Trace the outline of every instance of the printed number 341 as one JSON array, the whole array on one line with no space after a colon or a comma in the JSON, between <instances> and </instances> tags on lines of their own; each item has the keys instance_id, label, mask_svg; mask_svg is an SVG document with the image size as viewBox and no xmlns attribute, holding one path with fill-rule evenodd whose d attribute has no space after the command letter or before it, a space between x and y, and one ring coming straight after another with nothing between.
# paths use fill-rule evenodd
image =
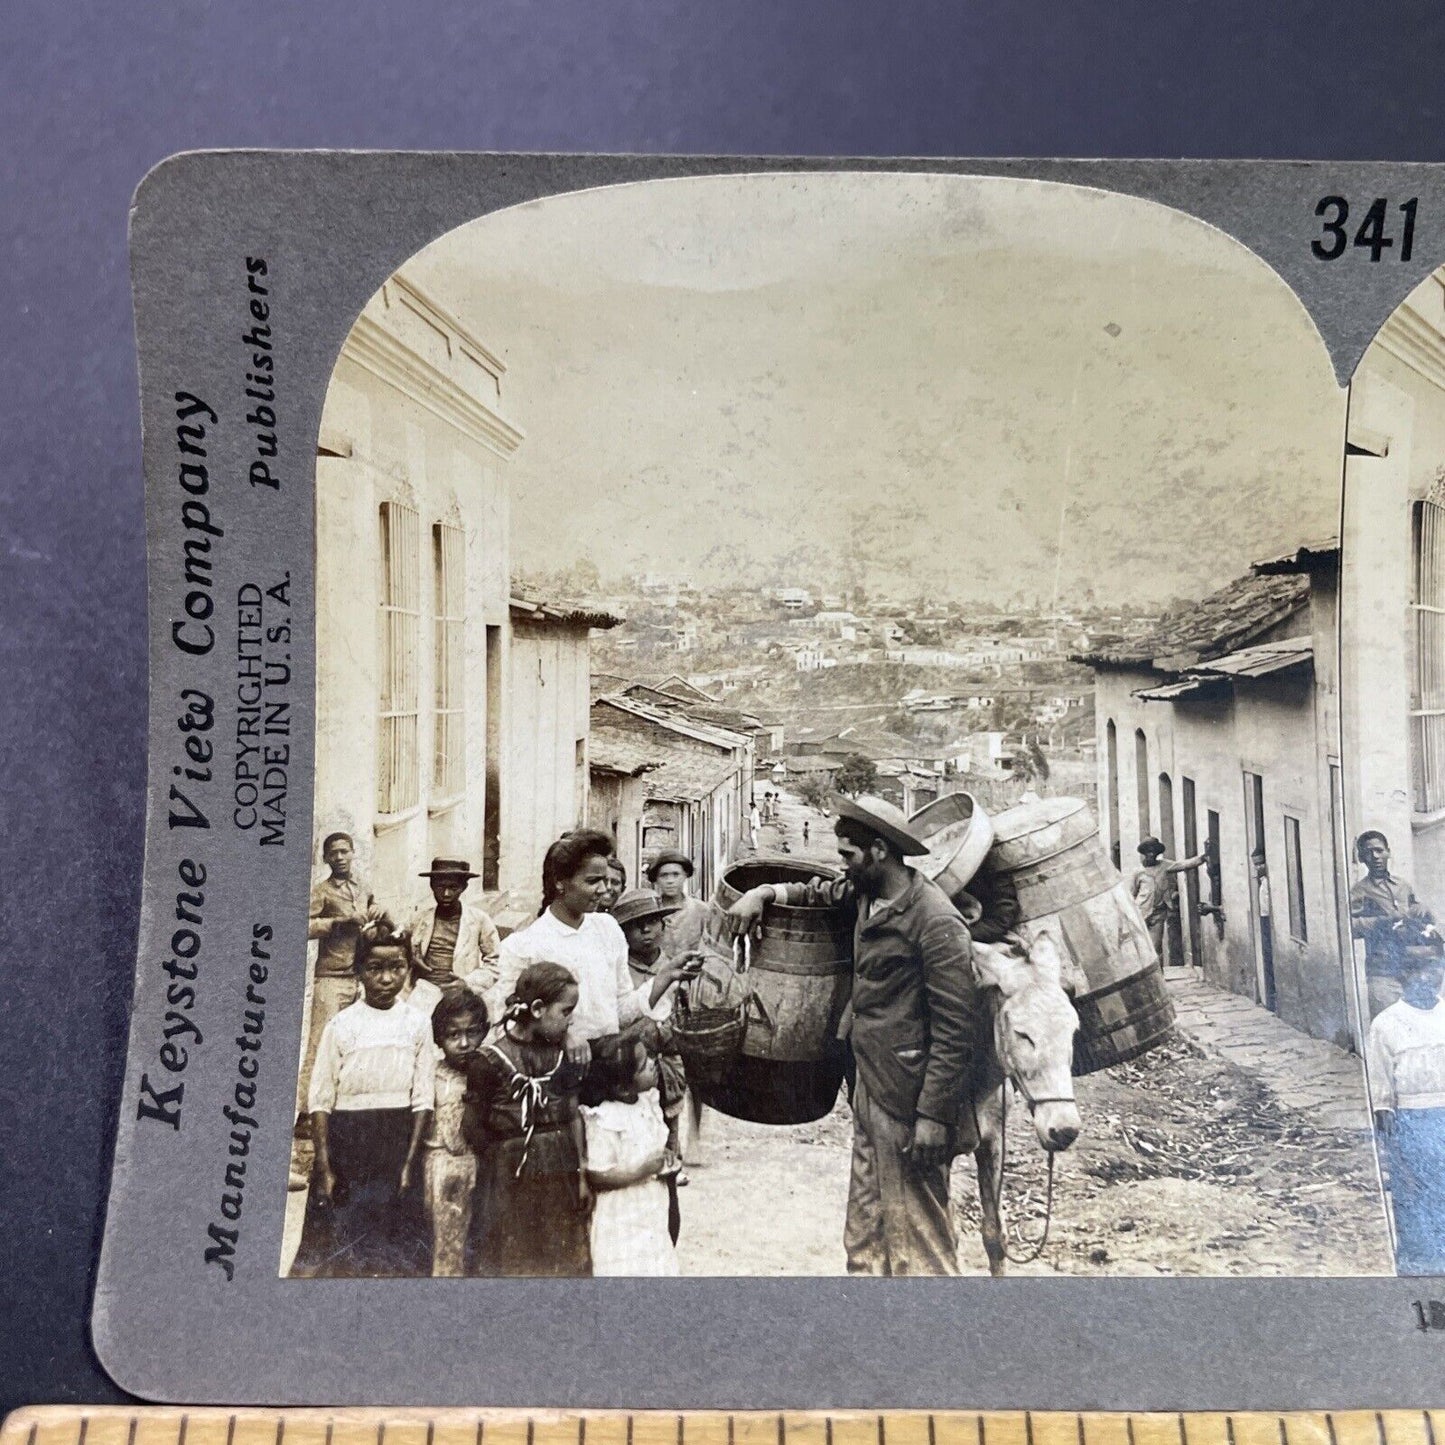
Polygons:
<instances>
[{"instance_id":1,"label":"printed number 341","mask_svg":"<svg viewBox=\"0 0 1445 1445\"><path fill-rule=\"evenodd\" d=\"M1343 196L1331 195L1322 198L1315 207L1315 216L1322 218L1322 236L1311 243L1311 250L1317 258L1328 261L1340 258L1351 243L1347 225L1350 214L1349 202ZM1384 251L1396 247L1396 239L1386 232L1390 204L1386 198L1376 198L1370 205L1353 236L1353 246L1369 250L1369 262L1381 262ZM1411 259L1418 198L1411 198L1396 207L1404 216L1403 232L1399 239L1398 261L1406 262Z\"/></svg>"}]
</instances>

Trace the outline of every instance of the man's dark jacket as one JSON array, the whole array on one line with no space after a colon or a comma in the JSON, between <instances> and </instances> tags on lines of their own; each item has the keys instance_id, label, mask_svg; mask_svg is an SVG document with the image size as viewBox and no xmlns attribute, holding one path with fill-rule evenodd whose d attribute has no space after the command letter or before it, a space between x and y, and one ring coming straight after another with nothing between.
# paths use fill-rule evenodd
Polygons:
<instances>
[{"instance_id":1,"label":"man's dark jacket","mask_svg":"<svg viewBox=\"0 0 1445 1445\"><path fill-rule=\"evenodd\" d=\"M787 904L829 904L854 910L854 964L850 1035L860 1077L873 1103L895 1118L910 1125L919 1115L953 1127L966 1097L981 1017L971 961L972 941L962 917L937 886L912 869L905 893L869 914L869 900L856 898L851 884L843 879L777 886L778 901Z\"/></svg>"}]
</instances>

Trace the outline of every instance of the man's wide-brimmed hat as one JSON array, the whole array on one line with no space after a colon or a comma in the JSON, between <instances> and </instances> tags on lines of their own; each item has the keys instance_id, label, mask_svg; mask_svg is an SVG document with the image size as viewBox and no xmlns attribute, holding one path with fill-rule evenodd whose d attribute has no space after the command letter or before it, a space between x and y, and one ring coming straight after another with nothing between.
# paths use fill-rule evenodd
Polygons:
<instances>
[{"instance_id":1,"label":"man's wide-brimmed hat","mask_svg":"<svg viewBox=\"0 0 1445 1445\"><path fill-rule=\"evenodd\" d=\"M424 871L418 875L429 878L444 877L471 879L480 876L472 871L468 861L438 857L433 859L429 870Z\"/></svg>"},{"instance_id":2,"label":"man's wide-brimmed hat","mask_svg":"<svg viewBox=\"0 0 1445 1445\"><path fill-rule=\"evenodd\" d=\"M652 890L637 888L624 892L612 909L612 916L619 925L648 921L678 911L678 904L661 900Z\"/></svg>"},{"instance_id":3,"label":"man's wide-brimmed hat","mask_svg":"<svg viewBox=\"0 0 1445 1445\"><path fill-rule=\"evenodd\" d=\"M688 855L676 849L665 849L647 866L646 873L648 878L655 881L660 870L666 865L673 864L680 866L684 869L688 877L692 877L695 871L695 865Z\"/></svg>"},{"instance_id":4,"label":"man's wide-brimmed hat","mask_svg":"<svg viewBox=\"0 0 1445 1445\"><path fill-rule=\"evenodd\" d=\"M904 857L925 855L930 851L929 846L910 829L908 818L900 808L884 799L871 795L860 795L854 799L839 795L832 800L832 810L838 817L850 819L873 832L896 848Z\"/></svg>"},{"instance_id":5,"label":"man's wide-brimmed hat","mask_svg":"<svg viewBox=\"0 0 1445 1445\"><path fill-rule=\"evenodd\" d=\"M1153 854L1162 855L1167 851L1162 841L1155 837L1150 836L1143 839L1137 846L1138 853L1142 856L1147 856Z\"/></svg>"}]
</instances>

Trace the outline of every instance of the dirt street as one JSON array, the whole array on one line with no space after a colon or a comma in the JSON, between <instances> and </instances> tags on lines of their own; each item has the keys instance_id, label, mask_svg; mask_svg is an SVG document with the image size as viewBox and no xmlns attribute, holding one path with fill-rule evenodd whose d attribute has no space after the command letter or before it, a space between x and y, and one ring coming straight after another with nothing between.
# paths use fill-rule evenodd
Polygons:
<instances>
[{"instance_id":1,"label":"dirt street","mask_svg":"<svg viewBox=\"0 0 1445 1445\"><path fill-rule=\"evenodd\" d=\"M1056 1164L1053 1217L1047 1244L1039 1261L1008 1267L1014 1274L1276 1276L1390 1273L1387 1239L1369 1142L1351 1131L1313 1128L1306 1116L1279 1106L1247 1073L1181 1038L1136 1062L1077 1081L1086 1134ZM851 1126L845 1100L818 1124L783 1129L748 1124L708 1112L703 1120L703 1163L690 1169L692 1183L682 1192L683 1228L680 1250L684 1273L769 1275L840 1272ZM1016 1253L1043 1228L1045 1162L1021 1108L1013 1111L1004 1204ZM973 1163L963 1158L955 1166L953 1189L964 1273L986 1274Z\"/></svg>"},{"instance_id":2,"label":"dirt street","mask_svg":"<svg viewBox=\"0 0 1445 1445\"><path fill-rule=\"evenodd\" d=\"M1391 1273L1389 1244L1368 1133L1321 1122L1319 1111L1291 1108L1251 1072L1181 1033L1136 1062L1076 1081L1085 1134L1056 1164L1053 1209L1047 1244L1038 1260L1008 1267L1015 1274L1276 1276ZM700 1158L683 1192L682 1266L687 1275L841 1273L851 1124L845 1099L817 1124L786 1129L750 1124L706 1112ZM1046 1166L1024 1110L1011 1109L1004 1199L1013 1252L1025 1255L1043 1230ZM785 794L778 823L763 828L759 851L776 852L785 838L792 856L835 864L830 825L824 817ZM953 1195L959 1225L961 1266L967 1274L988 1272L979 1236L977 1187L972 1160L964 1157L954 1166ZM808 845L800 838L803 819L810 821Z\"/></svg>"}]
</instances>

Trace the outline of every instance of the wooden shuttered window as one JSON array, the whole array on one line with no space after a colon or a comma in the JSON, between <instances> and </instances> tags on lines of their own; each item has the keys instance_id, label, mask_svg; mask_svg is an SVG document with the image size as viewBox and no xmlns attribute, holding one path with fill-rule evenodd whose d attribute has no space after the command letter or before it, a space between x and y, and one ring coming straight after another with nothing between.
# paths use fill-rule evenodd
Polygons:
<instances>
[{"instance_id":1,"label":"wooden shuttered window","mask_svg":"<svg viewBox=\"0 0 1445 1445\"><path fill-rule=\"evenodd\" d=\"M401 813L417 805L420 799L419 758L419 691L420 593L419 519L417 511L395 501L380 506L380 551L381 569L379 621L379 704L377 810L382 815Z\"/></svg>"},{"instance_id":2,"label":"wooden shuttered window","mask_svg":"<svg viewBox=\"0 0 1445 1445\"><path fill-rule=\"evenodd\" d=\"M1413 510L1411 623L1413 647L1410 714L1413 808L1418 813L1432 813L1445 809L1445 507L1428 500L1416 501Z\"/></svg>"},{"instance_id":3,"label":"wooden shuttered window","mask_svg":"<svg viewBox=\"0 0 1445 1445\"><path fill-rule=\"evenodd\" d=\"M465 534L460 528L438 523L431 528L434 584L434 746L432 787L435 797L444 801L460 796L465 788L464 758L465 736L464 677L465 643Z\"/></svg>"}]
</instances>

